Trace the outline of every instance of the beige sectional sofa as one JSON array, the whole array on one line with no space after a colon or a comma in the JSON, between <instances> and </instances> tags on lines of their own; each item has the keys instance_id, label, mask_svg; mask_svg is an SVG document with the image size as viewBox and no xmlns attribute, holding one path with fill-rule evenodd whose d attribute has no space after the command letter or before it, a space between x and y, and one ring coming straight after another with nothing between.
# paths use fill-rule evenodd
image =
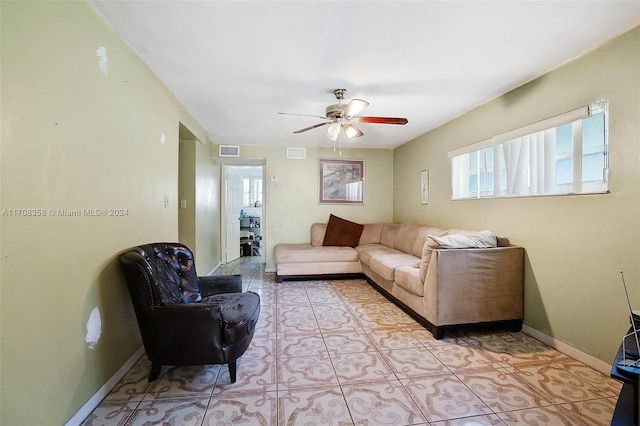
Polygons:
<instances>
[{"instance_id":1,"label":"beige sectional sofa","mask_svg":"<svg viewBox=\"0 0 640 426\"><path fill-rule=\"evenodd\" d=\"M364 276L371 284L428 327L436 338L443 338L446 326L504 321L509 321L515 330L521 327L523 316L523 265L524 251L522 247L510 245L507 239L497 237L488 231L476 232L452 229L447 230L409 223L387 223L365 224L356 247L340 246L322 246L328 224L314 223L311 227L311 244L277 244L274 251L278 283L290 279L308 279L334 277Z\"/></svg>"}]
</instances>

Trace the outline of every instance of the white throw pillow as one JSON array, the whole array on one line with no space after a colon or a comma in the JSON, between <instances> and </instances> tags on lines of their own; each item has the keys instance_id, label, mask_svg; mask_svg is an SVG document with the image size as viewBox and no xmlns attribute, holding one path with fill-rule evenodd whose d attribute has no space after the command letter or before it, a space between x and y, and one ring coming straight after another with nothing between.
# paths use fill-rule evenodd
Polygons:
<instances>
[{"instance_id":1,"label":"white throw pillow","mask_svg":"<svg viewBox=\"0 0 640 426\"><path fill-rule=\"evenodd\" d=\"M496 235L489 231L481 231L477 232L469 231L462 231L462 232L441 237L433 236L428 237L442 248L490 248L497 247L497 239Z\"/></svg>"}]
</instances>

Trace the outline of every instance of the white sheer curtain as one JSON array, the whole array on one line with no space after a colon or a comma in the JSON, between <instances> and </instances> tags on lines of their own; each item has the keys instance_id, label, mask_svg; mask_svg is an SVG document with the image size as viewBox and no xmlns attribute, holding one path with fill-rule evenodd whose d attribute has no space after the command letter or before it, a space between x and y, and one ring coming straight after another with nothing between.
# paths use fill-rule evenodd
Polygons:
<instances>
[{"instance_id":1,"label":"white sheer curtain","mask_svg":"<svg viewBox=\"0 0 640 426\"><path fill-rule=\"evenodd\" d=\"M553 166L550 168L545 160L545 150L554 148L555 131L543 131L510 140L498 146L503 148L506 173L506 190L504 196L517 196L541 194L545 193L549 182L553 182L554 174Z\"/></svg>"},{"instance_id":2,"label":"white sheer curtain","mask_svg":"<svg viewBox=\"0 0 640 426\"><path fill-rule=\"evenodd\" d=\"M470 198L469 181L469 176L470 156L467 152L467 154L460 155L452 158L451 164L452 168L452 199Z\"/></svg>"}]
</instances>

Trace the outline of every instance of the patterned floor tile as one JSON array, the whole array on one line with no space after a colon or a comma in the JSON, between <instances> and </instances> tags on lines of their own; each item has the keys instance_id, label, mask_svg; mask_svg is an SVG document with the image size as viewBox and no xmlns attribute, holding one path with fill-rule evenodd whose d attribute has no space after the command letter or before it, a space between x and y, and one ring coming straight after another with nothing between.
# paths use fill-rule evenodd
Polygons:
<instances>
[{"instance_id":1,"label":"patterned floor tile","mask_svg":"<svg viewBox=\"0 0 640 426\"><path fill-rule=\"evenodd\" d=\"M106 401L103 401L98 407L94 409L92 413L83 421L82 426L118 426L125 425L127 421L133 413L139 402Z\"/></svg>"},{"instance_id":2,"label":"patterned floor tile","mask_svg":"<svg viewBox=\"0 0 640 426\"><path fill-rule=\"evenodd\" d=\"M278 358L283 358L298 357L316 355L328 355L328 353L324 340L320 334L315 335L301 334L295 334L289 333L277 339L277 354Z\"/></svg>"},{"instance_id":3,"label":"patterned floor tile","mask_svg":"<svg viewBox=\"0 0 640 426\"><path fill-rule=\"evenodd\" d=\"M519 379L525 381L537 391L541 393L548 398L555 404L583 401L593 399L599 399L607 395L592 386L581 380L576 376L565 370L553 364L538 365L519 367L517 369Z\"/></svg>"},{"instance_id":4,"label":"patterned floor tile","mask_svg":"<svg viewBox=\"0 0 640 426\"><path fill-rule=\"evenodd\" d=\"M202 424L203 418L209 398L172 398L149 401L143 401L134 412L127 425L170 425L193 426Z\"/></svg>"},{"instance_id":5,"label":"patterned floor tile","mask_svg":"<svg viewBox=\"0 0 640 426\"><path fill-rule=\"evenodd\" d=\"M372 340L378 349L382 351L387 350L416 347L420 348L424 346L408 331L402 328L385 326L387 327L365 328L365 331L370 339Z\"/></svg>"},{"instance_id":6,"label":"patterned floor tile","mask_svg":"<svg viewBox=\"0 0 640 426\"><path fill-rule=\"evenodd\" d=\"M489 407L495 412L500 412L518 410L522 410L542 406L551 405L551 401L540 394L523 382L517 379L514 374L508 373L503 370L497 370L493 371L465 374L459 374L456 376Z\"/></svg>"},{"instance_id":7,"label":"patterned floor tile","mask_svg":"<svg viewBox=\"0 0 640 426\"><path fill-rule=\"evenodd\" d=\"M571 415L568 411L561 409L556 406L549 406L545 407L540 407L524 410L519 410L503 413L498 413L498 415L504 422L510 426L548 426L552 425L563 426L587 426L587 425Z\"/></svg>"},{"instance_id":8,"label":"patterned floor tile","mask_svg":"<svg viewBox=\"0 0 640 426\"><path fill-rule=\"evenodd\" d=\"M341 385L365 382L378 382L392 380L396 377L389 368L381 355L377 352L359 352L361 353L337 354L331 355L331 360L333 364L336 374Z\"/></svg>"},{"instance_id":9,"label":"patterned floor tile","mask_svg":"<svg viewBox=\"0 0 640 426\"><path fill-rule=\"evenodd\" d=\"M474 416L492 414L492 410L485 404L467 387L457 378L452 374L439 376L414 378L402 380L402 383L411 395L427 418L431 422Z\"/></svg>"},{"instance_id":10,"label":"patterned floor tile","mask_svg":"<svg viewBox=\"0 0 640 426\"><path fill-rule=\"evenodd\" d=\"M402 327L402 325L398 319L387 312L383 311L384 312L362 312L354 314L355 318L361 326L366 328L387 327Z\"/></svg>"},{"instance_id":11,"label":"patterned floor tile","mask_svg":"<svg viewBox=\"0 0 640 426\"><path fill-rule=\"evenodd\" d=\"M307 426L320 425L333 425L340 426L352 424L350 414L342 392L339 387L335 387L327 388L321 387L309 390L283 391L278 391L278 412L279 424L290 426L301 425Z\"/></svg>"},{"instance_id":12,"label":"patterned floor tile","mask_svg":"<svg viewBox=\"0 0 640 426\"><path fill-rule=\"evenodd\" d=\"M149 362L145 356L129 370L125 376L110 392L105 399L107 401L141 401L150 387L152 386L148 381L149 372L151 367Z\"/></svg>"},{"instance_id":13,"label":"patterned floor tile","mask_svg":"<svg viewBox=\"0 0 640 426\"><path fill-rule=\"evenodd\" d=\"M570 372L591 385L610 396L615 397L619 395L622 388L622 383L591 368L568 357L566 361L560 362L555 361L554 364L567 371Z\"/></svg>"},{"instance_id":14,"label":"patterned floor tile","mask_svg":"<svg viewBox=\"0 0 640 426\"><path fill-rule=\"evenodd\" d=\"M587 425L592 426L607 426L611 424L611 420L615 409L616 402L616 398L603 398L601 399L583 401L570 404L563 404L558 406L570 412L575 416Z\"/></svg>"},{"instance_id":15,"label":"patterned floor tile","mask_svg":"<svg viewBox=\"0 0 640 426\"><path fill-rule=\"evenodd\" d=\"M382 351L382 355L387 363L391 368L399 379L422 376L429 376L446 374L450 372L435 356L423 348L409 348L405 349L399 349L387 351Z\"/></svg>"},{"instance_id":16,"label":"patterned floor tile","mask_svg":"<svg viewBox=\"0 0 640 426\"><path fill-rule=\"evenodd\" d=\"M565 358L565 355L539 342L532 339L515 342L503 339L492 339L476 343L477 347L481 348L503 365L518 366L528 364L539 364Z\"/></svg>"},{"instance_id":17,"label":"patterned floor tile","mask_svg":"<svg viewBox=\"0 0 640 426\"><path fill-rule=\"evenodd\" d=\"M439 345L430 345L429 350L432 353L446 366L451 370L455 372L485 371L489 370L493 370L502 367L493 356L475 346L455 344L449 344L447 345L441 344Z\"/></svg>"},{"instance_id":18,"label":"patterned floor tile","mask_svg":"<svg viewBox=\"0 0 640 426\"><path fill-rule=\"evenodd\" d=\"M202 426L211 426L239 424L254 425L277 425L277 396L276 392L261 392L259 393L232 393L216 395L212 398L207 408Z\"/></svg>"},{"instance_id":19,"label":"patterned floor tile","mask_svg":"<svg viewBox=\"0 0 640 426\"><path fill-rule=\"evenodd\" d=\"M341 386L353 420L356 425L388 425L392 426L425 423L426 419L402 385L396 381L377 383Z\"/></svg>"},{"instance_id":20,"label":"patterned floor tile","mask_svg":"<svg viewBox=\"0 0 640 426\"><path fill-rule=\"evenodd\" d=\"M284 358L278 361L278 389L308 388L322 386L338 386L338 381L332 364L329 356L313 356L309 357Z\"/></svg>"},{"instance_id":21,"label":"patterned floor tile","mask_svg":"<svg viewBox=\"0 0 640 426\"><path fill-rule=\"evenodd\" d=\"M326 288L311 288L307 287L307 294L312 306L323 305L332 305L338 307L347 307L343 304L341 296L332 289L330 287Z\"/></svg>"},{"instance_id":22,"label":"patterned floor tile","mask_svg":"<svg viewBox=\"0 0 640 426\"><path fill-rule=\"evenodd\" d=\"M275 332L271 334L272 333L257 334L257 330L248 348L242 356L243 359L258 359L263 360L266 362L274 362L277 354L276 340L276 336Z\"/></svg>"},{"instance_id":23,"label":"patterned floor tile","mask_svg":"<svg viewBox=\"0 0 640 426\"><path fill-rule=\"evenodd\" d=\"M212 390L221 367L220 365L198 365L196 366L174 366L170 368L153 383L143 400L147 401L155 399L177 397L197 397L210 396Z\"/></svg>"},{"instance_id":24,"label":"patterned floor tile","mask_svg":"<svg viewBox=\"0 0 640 426\"><path fill-rule=\"evenodd\" d=\"M323 338L329 354L339 354L361 352L367 352L376 351L376 347L363 330L359 329L360 330L338 331L329 331L323 332Z\"/></svg>"},{"instance_id":25,"label":"patterned floor tile","mask_svg":"<svg viewBox=\"0 0 640 426\"><path fill-rule=\"evenodd\" d=\"M228 369L225 365L221 368L213 390L214 395L221 392L252 391L261 391L266 392L271 391L275 391L277 387L276 382L276 363L259 359L254 359L241 357L237 361L236 383L231 383Z\"/></svg>"},{"instance_id":26,"label":"patterned floor tile","mask_svg":"<svg viewBox=\"0 0 640 426\"><path fill-rule=\"evenodd\" d=\"M506 425L498 415L492 414L493 415L478 416L455 419L435 422L431 423L431 426L504 426Z\"/></svg>"}]
</instances>

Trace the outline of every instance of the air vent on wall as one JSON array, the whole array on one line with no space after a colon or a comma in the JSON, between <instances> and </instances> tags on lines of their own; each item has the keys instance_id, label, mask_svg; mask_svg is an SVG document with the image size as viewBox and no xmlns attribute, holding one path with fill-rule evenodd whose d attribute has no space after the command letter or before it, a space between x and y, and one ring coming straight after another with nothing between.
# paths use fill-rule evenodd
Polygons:
<instances>
[{"instance_id":1,"label":"air vent on wall","mask_svg":"<svg viewBox=\"0 0 640 426\"><path fill-rule=\"evenodd\" d=\"M219 147L219 156L222 157L239 157L240 146L221 145Z\"/></svg>"},{"instance_id":2,"label":"air vent on wall","mask_svg":"<svg viewBox=\"0 0 640 426\"><path fill-rule=\"evenodd\" d=\"M306 148L287 148L287 159L306 159Z\"/></svg>"}]
</instances>

